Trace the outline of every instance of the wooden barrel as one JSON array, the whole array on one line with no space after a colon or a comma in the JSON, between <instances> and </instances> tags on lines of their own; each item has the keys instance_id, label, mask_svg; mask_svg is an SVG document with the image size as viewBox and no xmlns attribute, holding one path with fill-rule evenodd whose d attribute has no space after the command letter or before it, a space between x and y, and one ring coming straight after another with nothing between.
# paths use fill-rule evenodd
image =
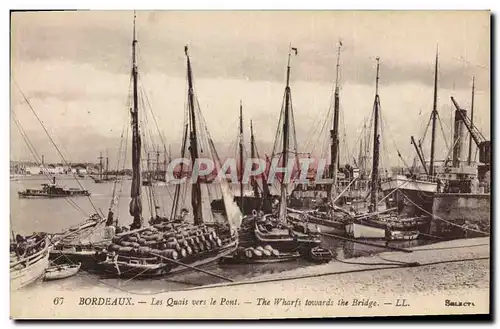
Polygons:
<instances>
[{"instance_id":1,"label":"wooden barrel","mask_svg":"<svg viewBox=\"0 0 500 329\"><path fill-rule=\"evenodd\" d=\"M200 243L201 242L205 242L206 240L205 236L203 235L199 236Z\"/></svg>"},{"instance_id":2,"label":"wooden barrel","mask_svg":"<svg viewBox=\"0 0 500 329\"><path fill-rule=\"evenodd\" d=\"M267 249L262 249L262 253L266 256L268 257L272 255L272 252Z\"/></svg>"},{"instance_id":3,"label":"wooden barrel","mask_svg":"<svg viewBox=\"0 0 500 329\"><path fill-rule=\"evenodd\" d=\"M162 250L167 249L167 247L166 243L161 243L158 245L158 249Z\"/></svg>"},{"instance_id":4,"label":"wooden barrel","mask_svg":"<svg viewBox=\"0 0 500 329\"><path fill-rule=\"evenodd\" d=\"M175 246L175 251L176 249L179 253L182 248L181 245L177 243Z\"/></svg>"},{"instance_id":5,"label":"wooden barrel","mask_svg":"<svg viewBox=\"0 0 500 329\"><path fill-rule=\"evenodd\" d=\"M194 242L197 244L199 244L201 240L200 240L199 236L195 236L197 237L194 237Z\"/></svg>"},{"instance_id":6,"label":"wooden barrel","mask_svg":"<svg viewBox=\"0 0 500 329\"><path fill-rule=\"evenodd\" d=\"M141 255L145 256L149 254L150 254L150 253L152 249L149 247L139 247L138 249L138 253Z\"/></svg>"},{"instance_id":7,"label":"wooden barrel","mask_svg":"<svg viewBox=\"0 0 500 329\"><path fill-rule=\"evenodd\" d=\"M111 241L112 241L112 243L116 244L120 244L121 238L117 237L113 237Z\"/></svg>"},{"instance_id":8,"label":"wooden barrel","mask_svg":"<svg viewBox=\"0 0 500 329\"><path fill-rule=\"evenodd\" d=\"M133 249L132 247L120 247L118 251L121 254L129 255Z\"/></svg>"},{"instance_id":9,"label":"wooden barrel","mask_svg":"<svg viewBox=\"0 0 500 329\"><path fill-rule=\"evenodd\" d=\"M136 242L140 239L138 237L134 236L130 235L132 236L129 236L128 241L131 242Z\"/></svg>"},{"instance_id":10,"label":"wooden barrel","mask_svg":"<svg viewBox=\"0 0 500 329\"><path fill-rule=\"evenodd\" d=\"M140 246L140 244L136 242L132 242L130 246L134 248L139 248Z\"/></svg>"},{"instance_id":11,"label":"wooden barrel","mask_svg":"<svg viewBox=\"0 0 500 329\"><path fill-rule=\"evenodd\" d=\"M113 251L117 251L119 250L121 246L117 244L111 244L108 248L108 250Z\"/></svg>"},{"instance_id":12,"label":"wooden barrel","mask_svg":"<svg viewBox=\"0 0 500 329\"><path fill-rule=\"evenodd\" d=\"M167 242L166 245L167 246L163 249L175 249L178 244L177 242Z\"/></svg>"},{"instance_id":13,"label":"wooden barrel","mask_svg":"<svg viewBox=\"0 0 500 329\"><path fill-rule=\"evenodd\" d=\"M267 245L263 248L270 251L274 250L273 249L272 246L268 245Z\"/></svg>"},{"instance_id":14,"label":"wooden barrel","mask_svg":"<svg viewBox=\"0 0 500 329\"><path fill-rule=\"evenodd\" d=\"M121 242L121 246L128 247L130 247L132 243L133 242L123 241Z\"/></svg>"},{"instance_id":15,"label":"wooden barrel","mask_svg":"<svg viewBox=\"0 0 500 329\"><path fill-rule=\"evenodd\" d=\"M153 254L157 254L161 255L161 250L157 249L151 249L151 253Z\"/></svg>"},{"instance_id":16,"label":"wooden barrel","mask_svg":"<svg viewBox=\"0 0 500 329\"><path fill-rule=\"evenodd\" d=\"M222 242L220 238L216 238L218 239L216 241L218 246L221 247L222 246Z\"/></svg>"},{"instance_id":17,"label":"wooden barrel","mask_svg":"<svg viewBox=\"0 0 500 329\"><path fill-rule=\"evenodd\" d=\"M153 235L145 236L144 239L146 239L148 241L154 240L158 240L161 239L161 235L159 234L155 234Z\"/></svg>"},{"instance_id":18,"label":"wooden barrel","mask_svg":"<svg viewBox=\"0 0 500 329\"><path fill-rule=\"evenodd\" d=\"M158 245L158 241L154 240L150 240L145 242L145 246L151 247L157 245Z\"/></svg>"},{"instance_id":19,"label":"wooden barrel","mask_svg":"<svg viewBox=\"0 0 500 329\"><path fill-rule=\"evenodd\" d=\"M177 243L177 239L176 238L172 236L173 237L169 237L165 240L168 242L172 242Z\"/></svg>"},{"instance_id":20,"label":"wooden barrel","mask_svg":"<svg viewBox=\"0 0 500 329\"><path fill-rule=\"evenodd\" d=\"M277 257L281 254L280 253L279 250L275 249L273 249L272 252L273 255Z\"/></svg>"},{"instance_id":21,"label":"wooden barrel","mask_svg":"<svg viewBox=\"0 0 500 329\"><path fill-rule=\"evenodd\" d=\"M183 239L185 237L181 234L178 234L178 232L175 236L177 240Z\"/></svg>"},{"instance_id":22,"label":"wooden barrel","mask_svg":"<svg viewBox=\"0 0 500 329\"><path fill-rule=\"evenodd\" d=\"M204 243L201 242L197 245L200 251L205 251L205 247Z\"/></svg>"},{"instance_id":23,"label":"wooden barrel","mask_svg":"<svg viewBox=\"0 0 500 329\"><path fill-rule=\"evenodd\" d=\"M253 250L253 248L247 248L244 253L247 258L252 258L254 253Z\"/></svg>"},{"instance_id":24,"label":"wooden barrel","mask_svg":"<svg viewBox=\"0 0 500 329\"><path fill-rule=\"evenodd\" d=\"M253 254L258 257L261 257L263 254L260 250L254 249L253 250Z\"/></svg>"},{"instance_id":25,"label":"wooden barrel","mask_svg":"<svg viewBox=\"0 0 500 329\"><path fill-rule=\"evenodd\" d=\"M178 258L178 252L176 250L170 249L165 249L167 250L163 250L161 253L162 256L168 258L175 260L179 259Z\"/></svg>"},{"instance_id":26,"label":"wooden barrel","mask_svg":"<svg viewBox=\"0 0 500 329\"><path fill-rule=\"evenodd\" d=\"M217 242L214 240L215 241L210 241L210 245L211 244L213 249L218 248Z\"/></svg>"},{"instance_id":27,"label":"wooden barrel","mask_svg":"<svg viewBox=\"0 0 500 329\"><path fill-rule=\"evenodd\" d=\"M264 248L261 246L256 247L255 249L260 251L263 252Z\"/></svg>"},{"instance_id":28,"label":"wooden barrel","mask_svg":"<svg viewBox=\"0 0 500 329\"><path fill-rule=\"evenodd\" d=\"M169 239L167 238L175 237L175 233L170 231L168 232L164 232L163 234L164 238Z\"/></svg>"},{"instance_id":29,"label":"wooden barrel","mask_svg":"<svg viewBox=\"0 0 500 329\"><path fill-rule=\"evenodd\" d=\"M159 230L163 230L165 227L165 225L163 224L154 224L153 227Z\"/></svg>"},{"instance_id":30,"label":"wooden barrel","mask_svg":"<svg viewBox=\"0 0 500 329\"><path fill-rule=\"evenodd\" d=\"M189 245L187 248L186 246L186 251L188 255L189 255L193 254L193 250Z\"/></svg>"},{"instance_id":31,"label":"wooden barrel","mask_svg":"<svg viewBox=\"0 0 500 329\"><path fill-rule=\"evenodd\" d=\"M143 246L144 245L146 244L146 239L142 238L138 240L138 243Z\"/></svg>"},{"instance_id":32,"label":"wooden barrel","mask_svg":"<svg viewBox=\"0 0 500 329\"><path fill-rule=\"evenodd\" d=\"M183 258L187 256L187 252L186 249L182 248L181 248L179 253L181 258Z\"/></svg>"}]
</instances>

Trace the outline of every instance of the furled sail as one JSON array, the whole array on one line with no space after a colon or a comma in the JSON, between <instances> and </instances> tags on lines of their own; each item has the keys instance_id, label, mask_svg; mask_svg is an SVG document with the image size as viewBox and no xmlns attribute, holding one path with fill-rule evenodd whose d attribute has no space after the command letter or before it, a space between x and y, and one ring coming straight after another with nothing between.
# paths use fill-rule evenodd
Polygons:
<instances>
[{"instance_id":1,"label":"furled sail","mask_svg":"<svg viewBox=\"0 0 500 329\"><path fill-rule=\"evenodd\" d=\"M132 172L133 170L131 189L131 200L129 206L129 213L134 219L131 228L136 229L142 227L142 213L141 190L141 170L140 166L141 156L141 140L139 130L139 120L138 115L139 111L138 106L138 91L137 87L138 81L138 71L136 63L136 47L137 41L135 35L135 15L134 18L134 30L132 46L133 52L132 79L133 77L133 109L131 109L132 129Z\"/></svg>"},{"instance_id":2,"label":"furled sail","mask_svg":"<svg viewBox=\"0 0 500 329\"><path fill-rule=\"evenodd\" d=\"M242 220L242 212L237 204L234 200L234 195L232 190L227 180L223 178L221 180L219 177L220 181L220 185L228 222L230 226L232 232L237 232L241 224ZM222 167L221 162L214 145L213 140L209 137L209 144L214 162L216 171L220 173Z\"/></svg>"}]
</instances>

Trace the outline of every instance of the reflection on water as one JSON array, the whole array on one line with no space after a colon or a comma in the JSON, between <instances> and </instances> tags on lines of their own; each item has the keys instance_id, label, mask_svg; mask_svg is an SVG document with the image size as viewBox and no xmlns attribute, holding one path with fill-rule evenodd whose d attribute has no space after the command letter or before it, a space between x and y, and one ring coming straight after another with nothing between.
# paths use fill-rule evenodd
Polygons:
<instances>
[{"instance_id":1,"label":"reflection on water","mask_svg":"<svg viewBox=\"0 0 500 329\"><path fill-rule=\"evenodd\" d=\"M83 213L89 214L96 213L87 197L76 197L72 199L79 207L73 206L64 199L26 199L18 198L17 191L27 188L37 188L47 180L33 178L16 181L11 181L10 191L11 195L11 228L15 233L19 233L24 235L39 231L50 232L60 232L87 219ZM176 290L205 284L220 283L221 279L197 272L188 272L170 277L151 280L123 280L111 278L103 278L95 274L82 272L69 279L43 283L48 287L55 285L59 289L80 289L99 285L105 287L115 287L129 291L135 291L143 293ZM299 267L312 266L316 265L302 259L289 262L270 264L249 264L233 265L211 264L203 268L237 281L257 277L261 275L278 273ZM387 251L387 249L365 245L348 241L343 241L330 237L322 236L322 246L331 249L337 259L344 259L369 255ZM110 205L113 183L96 184L90 179L83 179L79 182L92 193L92 201L97 208L105 214ZM114 212L121 225L131 225L132 219L128 212L128 208L130 188L130 180L126 179L117 184L117 193L120 197ZM171 200L173 187L161 186L156 189L161 207L160 215L170 214ZM405 248L427 243L424 239L415 241L390 242L390 246ZM78 183L71 177L67 176L66 179L58 179L58 184L65 185L69 187L78 187ZM145 219L150 217L149 209L145 191L143 191L143 213ZM210 213L210 200L206 196L203 201L204 214ZM212 197L217 197L215 186L207 185ZM189 208L189 197L190 193L186 193L186 198L183 202L185 206ZM384 245L385 241L370 240L370 242Z\"/></svg>"}]
</instances>

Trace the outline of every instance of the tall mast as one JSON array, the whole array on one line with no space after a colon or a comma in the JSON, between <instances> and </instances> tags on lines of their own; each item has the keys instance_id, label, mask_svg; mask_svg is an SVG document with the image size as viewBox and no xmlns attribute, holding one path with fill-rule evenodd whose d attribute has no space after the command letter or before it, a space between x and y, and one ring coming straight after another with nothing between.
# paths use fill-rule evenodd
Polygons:
<instances>
[{"instance_id":1,"label":"tall mast","mask_svg":"<svg viewBox=\"0 0 500 329\"><path fill-rule=\"evenodd\" d=\"M282 164L283 168L287 168L288 162L289 134L289 122L290 90L289 82L290 78L290 66L291 50L297 51L296 48L291 48L288 55L287 74L286 78L285 99L284 117L283 128L283 142L282 157L283 161ZM287 211L287 183L284 174L281 184L281 196L280 211L279 215L286 221Z\"/></svg>"},{"instance_id":2,"label":"tall mast","mask_svg":"<svg viewBox=\"0 0 500 329\"><path fill-rule=\"evenodd\" d=\"M142 213L141 190L141 170L140 166L141 152L141 140L139 130L139 124L138 115L139 111L138 106L138 70L136 62L136 43L137 45L135 24L136 16L134 11L133 41L132 46L133 65L132 67L133 89L133 108L131 109L132 125L132 170L133 172L131 188L131 200L129 210L130 215L134 217L131 229L139 229L142 225Z\"/></svg>"},{"instance_id":3,"label":"tall mast","mask_svg":"<svg viewBox=\"0 0 500 329\"><path fill-rule=\"evenodd\" d=\"M251 145L250 144L251 150L251 158L253 162L253 158L254 160L256 156L255 147L255 140L253 130L253 123L254 122L250 121L250 127L251 137L250 141ZM255 179L253 175L250 177L254 195L255 199L259 197L259 191L258 186ZM265 183L263 180L264 183L263 186Z\"/></svg>"},{"instance_id":4,"label":"tall mast","mask_svg":"<svg viewBox=\"0 0 500 329\"><path fill-rule=\"evenodd\" d=\"M107 155L106 153L106 166L105 175L106 179L108 178L109 166L109 160L108 151L106 151Z\"/></svg>"},{"instance_id":5,"label":"tall mast","mask_svg":"<svg viewBox=\"0 0 500 329\"><path fill-rule=\"evenodd\" d=\"M336 73L335 85L334 100L334 115L333 126L331 132L331 172L330 176L332 179L332 184L331 188L329 192L331 200L335 197L336 191L337 181L337 177L339 161L339 134L338 130L339 126L339 78L340 58L341 42L339 42L338 50L337 54Z\"/></svg>"},{"instance_id":6,"label":"tall mast","mask_svg":"<svg viewBox=\"0 0 500 329\"><path fill-rule=\"evenodd\" d=\"M103 161L102 161L103 159L102 152L100 152L100 155L98 159L99 159L99 178L101 181L103 177L102 171L103 173Z\"/></svg>"},{"instance_id":7,"label":"tall mast","mask_svg":"<svg viewBox=\"0 0 500 329\"><path fill-rule=\"evenodd\" d=\"M432 124L431 147L430 161L429 170L429 175L434 177L435 173L434 169L435 147L435 138L436 124L437 114L438 116L437 107L437 94L438 72L438 52L436 52L435 66L434 87L433 103L432 120Z\"/></svg>"},{"instance_id":8,"label":"tall mast","mask_svg":"<svg viewBox=\"0 0 500 329\"><path fill-rule=\"evenodd\" d=\"M471 105L471 116L470 118L471 122L470 126L473 127L473 122L474 106L474 102L475 84L475 80L473 76L472 81L472 86ZM468 164L470 167L471 163L472 143L473 143L472 136L472 134L469 134L469 140L468 159Z\"/></svg>"},{"instance_id":9,"label":"tall mast","mask_svg":"<svg viewBox=\"0 0 500 329\"><path fill-rule=\"evenodd\" d=\"M199 156L198 151L195 108L194 95L193 83L192 78L192 70L190 60L188 53L188 47L186 44L185 49L185 53L187 60L188 89L188 101L190 116L190 148L192 163L194 164L196 160ZM201 189L199 180L198 178L192 187L192 194L191 199L193 211L194 219L194 224L198 225L203 223L203 217L201 205Z\"/></svg>"},{"instance_id":10,"label":"tall mast","mask_svg":"<svg viewBox=\"0 0 500 329\"><path fill-rule=\"evenodd\" d=\"M379 137L378 130L379 108L379 96L378 92L379 82L379 57L377 57L376 86L376 91L374 103L374 131L373 154L372 168L371 187L371 204L373 208L372 211L376 212L376 208L378 197L378 181L379 159Z\"/></svg>"},{"instance_id":11,"label":"tall mast","mask_svg":"<svg viewBox=\"0 0 500 329\"><path fill-rule=\"evenodd\" d=\"M243 172L244 168L243 161L243 123L242 106L242 102L240 99L240 105L239 136L239 150L240 172L240 207L243 212Z\"/></svg>"},{"instance_id":12,"label":"tall mast","mask_svg":"<svg viewBox=\"0 0 500 329\"><path fill-rule=\"evenodd\" d=\"M157 145L156 160L155 178L155 180L158 180L160 177L160 164L159 160L160 154L159 149L159 145Z\"/></svg>"}]
</instances>

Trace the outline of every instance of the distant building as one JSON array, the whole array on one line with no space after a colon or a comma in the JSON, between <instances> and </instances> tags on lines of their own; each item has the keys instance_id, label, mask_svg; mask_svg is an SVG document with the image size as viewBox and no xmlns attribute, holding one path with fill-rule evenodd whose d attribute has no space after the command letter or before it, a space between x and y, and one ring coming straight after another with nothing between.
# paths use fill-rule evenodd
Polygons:
<instances>
[{"instance_id":1,"label":"distant building","mask_svg":"<svg viewBox=\"0 0 500 329\"><path fill-rule=\"evenodd\" d=\"M41 166L27 166L25 170L26 172L26 174L33 175L39 175L43 173L42 168Z\"/></svg>"}]
</instances>

